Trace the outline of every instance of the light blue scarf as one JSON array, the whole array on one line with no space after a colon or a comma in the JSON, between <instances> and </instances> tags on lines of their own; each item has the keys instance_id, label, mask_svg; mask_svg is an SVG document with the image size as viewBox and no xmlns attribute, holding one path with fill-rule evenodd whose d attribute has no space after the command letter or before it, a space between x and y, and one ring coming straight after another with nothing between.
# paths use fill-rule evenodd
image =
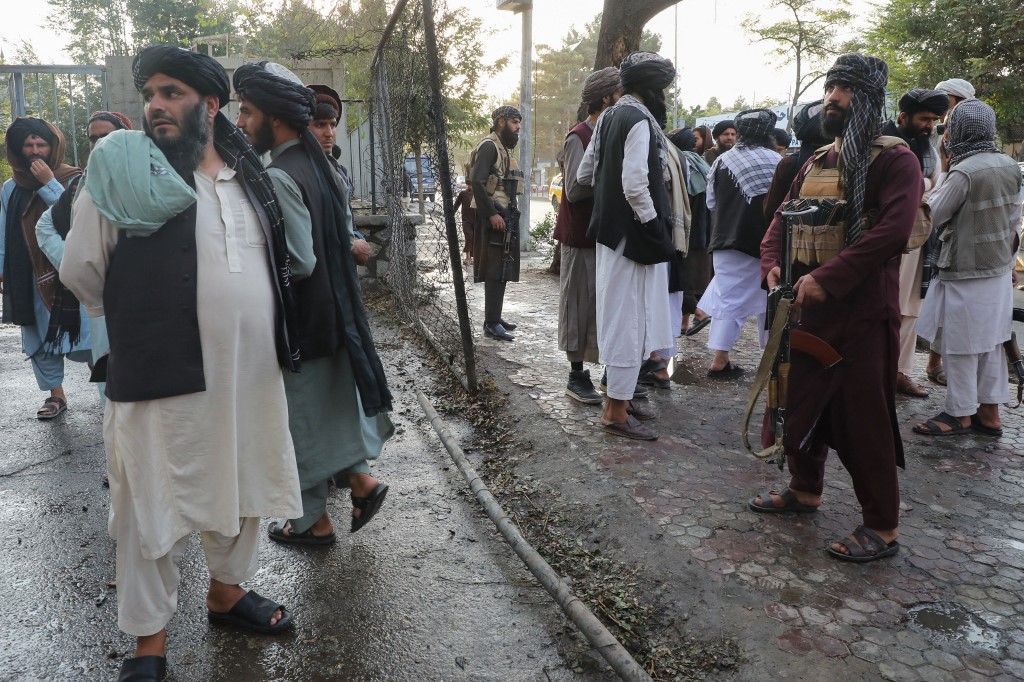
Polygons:
<instances>
[{"instance_id":1,"label":"light blue scarf","mask_svg":"<svg viewBox=\"0 0 1024 682\"><path fill-rule=\"evenodd\" d=\"M144 132L123 130L113 132L101 140L92 152L84 182L86 189L100 214L112 223L134 237L150 235L197 200L196 193L171 166L163 153Z\"/></svg>"}]
</instances>

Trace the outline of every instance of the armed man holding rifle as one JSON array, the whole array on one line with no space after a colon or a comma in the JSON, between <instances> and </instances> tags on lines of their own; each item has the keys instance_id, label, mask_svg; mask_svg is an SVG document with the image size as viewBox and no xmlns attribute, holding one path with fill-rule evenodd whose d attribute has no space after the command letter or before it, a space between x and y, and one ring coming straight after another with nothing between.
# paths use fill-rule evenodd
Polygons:
<instances>
[{"instance_id":1,"label":"armed man holding rifle","mask_svg":"<svg viewBox=\"0 0 1024 682\"><path fill-rule=\"evenodd\" d=\"M478 221L474 260L474 278L476 282L484 282L485 296L484 332L487 337L511 342L515 337L509 333L517 327L502 319L503 300L507 281L518 281L520 264L518 195L523 193L522 175L512 151L518 143L522 114L513 106L501 106L492 113L493 124L489 135L477 145L470 157L471 174L470 183L473 190L473 207L477 210Z\"/></svg>"},{"instance_id":2,"label":"armed man holding rifle","mask_svg":"<svg viewBox=\"0 0 1024 682\"><path fill-rule=\"evenodd\" d=\"M834 448L851 477L863 514L863 523L848 536L832 543L827 551L838 559L866 563L898 552L899 492L896 466L904 466L903 449L896 418L895 395L900 323L898 262L910 236L923 191L920 163L902 139L879 136L888 68L883 60L857 54L841 55L827 73L822 115L824 133L835 137L834 144L818 150L797 175L786 199L803 199L820 209L804 219L813 227L793 234L791 255L794 284L794 326L831 346L843 358L830 369L813 355L793 349L785 394L786 420L782 442L792 479L784 492L759 495L748 502L757 513L814 512L822 502L825 461L829 447ZM779 286L783 236L787 224L778 211L762 243L761 266L767 288ZM769 414L761 439L767 445L774 441L774 421Z\"/></svg>"}]
</instances>

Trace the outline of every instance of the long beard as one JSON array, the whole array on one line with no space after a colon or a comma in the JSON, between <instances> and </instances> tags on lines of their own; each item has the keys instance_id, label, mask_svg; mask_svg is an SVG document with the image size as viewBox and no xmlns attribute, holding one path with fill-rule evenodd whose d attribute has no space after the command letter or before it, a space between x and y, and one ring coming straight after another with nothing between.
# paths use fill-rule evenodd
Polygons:
<instances>
[{"instance_id":1,"label":"long beard","mask_svg":"<svg viewBox=\"0 0 1024 682\"><path fill-rule=\"evenodd\" d=\"M143 123L145 132L165 155L173 168L183 177L188 177L195 171L210 139L211 127L207 117L206 108L201 101L181 120L179 135L175 138L163 138L155 136L148 120L144 118Z\"/></svg>"},{"instance_id":2,"label":"long beard","mask_svg":"<svg viewBox=\"0 0 1024 682\"><path fill-rule=\"evenodd\" d=\"M513 132L507 128L504 128L500 131L499 136L503 145L508 149L512 149L517 146L519 139L519 134Z\"/></svg>"},{"instance_id":3,"label":"long beard","mask_svg":"<svg viewBox=\"0 0 1024 682\"><path fill-rule=\"evenodd\" d=\"M849 113L848 111L844 111L842 116L839 117L826 115L823 109L821 116L821 126L823 134L827 137L833 138L842 136L845 129Z\"/></svg>"}]
</instances>

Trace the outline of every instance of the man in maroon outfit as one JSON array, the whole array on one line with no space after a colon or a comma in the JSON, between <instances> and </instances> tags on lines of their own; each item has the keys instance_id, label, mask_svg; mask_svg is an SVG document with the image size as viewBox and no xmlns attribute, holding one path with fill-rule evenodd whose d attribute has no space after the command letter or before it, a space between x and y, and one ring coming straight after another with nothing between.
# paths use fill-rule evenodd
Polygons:
<instances>
[{"instance_id":1,"label":"man in maroon outfit","mask_svg":"<svg viewBox=\"0 0 1024 682\"><path fill-rule=\"evenodd\" d=\"M789 377L785 445L791 479L787 491L758 496L748 503L755 512L814 512L821 503L825 461L829 446L835 449L851 477L864 522L848 536L832 543L828 551L838 559L864 562L897 553L899 490L896 466L904 467L903 449L895 413L895 388L899 347L900 313L898 298L900 256L908 240L923 191L920 164L904 142L878 135L888 66L877 58L849 54L840 56L827 74L822 114L824 131L837 139L828 152L816 154L798 173L787 198L822 196L829 176L847 204L839 253L816 264L794 263L793 271L800 328L830 343L844 358L834 369L824 370L811 356L793 352ZM784 223L778 211L762 243L761 268L768 288L777 285ZM774 442L767 418L764 445Z\"/></svg>"}]
</instances>

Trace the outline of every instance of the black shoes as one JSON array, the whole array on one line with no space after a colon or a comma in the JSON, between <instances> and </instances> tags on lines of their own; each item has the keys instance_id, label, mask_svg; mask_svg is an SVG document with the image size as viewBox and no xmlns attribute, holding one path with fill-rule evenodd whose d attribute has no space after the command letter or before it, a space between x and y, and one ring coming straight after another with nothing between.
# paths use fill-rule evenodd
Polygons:
<instances>
[{"instance_id":1,"label":"black shoes","mask_svg":"<svg viewBox=\"0 0 1024 682\"><path fill-rule=\"evenodd\" d=\"M671 381L668 379L663 379L657 376L656 372L666 370L667 366L665 362L648 359L642 363L638 379L638 384L657 387L663 389L667 389L671 388Z\"/></svg>"},{"instance_id":2,"label":"black shoes","mask_svg":"<svg viewBox=\"0 0 1024 682\"><path fill-rule=\"evenodd\" d=\"M589 370L579 370L577 371L570 371L568 384L565 390L565 394L582 403L587 404L601 404L603 400L601 394L596 391L590 377Z\"/></svg>"},{"instance_id":3,"label":"black shoes","mask_svg":"<svg viewBox=\"0 0 1024 682\"><path fill-rule=\"evenodd\" d=\"M514 331L518 325L513 323L508 322L503 319L500 319L500 324L504 327L506 331Z\"/></svg>"},{"instance_id":4,"label":"black shoes","mask_svg":"<svg viewBox=\"0 0 1024 682\"><path fill-rule=\"evenodd\" d=\"M507 332L504 326L500 322L495 324L484 323L483 327L485 336L499 340L508 341L513 341L515 337Z\"/></svg>"},{"instance_id":5,"label":"black shoes","mask_svg":"<svg viewBox=\"0 0 1024 682\"><path fill-rule=\"evenodd\" d=\"M162 682L166 675L167 662L165 657L161 656L150 655L123 659L117 682Z\"/></svg>"},{"instance_id":6,"label":"black shoes","mask_svg":"<svg viewBox=\"0 0 1024 682\"><path fill-rule=\"evenodd\" d=\"M634 388L633 399L647 398L649 394L649 389L637 383ZM607 369L605 369L600 382L600 390L606 393L607 391Z\"/></svg>"}]
</instances>

